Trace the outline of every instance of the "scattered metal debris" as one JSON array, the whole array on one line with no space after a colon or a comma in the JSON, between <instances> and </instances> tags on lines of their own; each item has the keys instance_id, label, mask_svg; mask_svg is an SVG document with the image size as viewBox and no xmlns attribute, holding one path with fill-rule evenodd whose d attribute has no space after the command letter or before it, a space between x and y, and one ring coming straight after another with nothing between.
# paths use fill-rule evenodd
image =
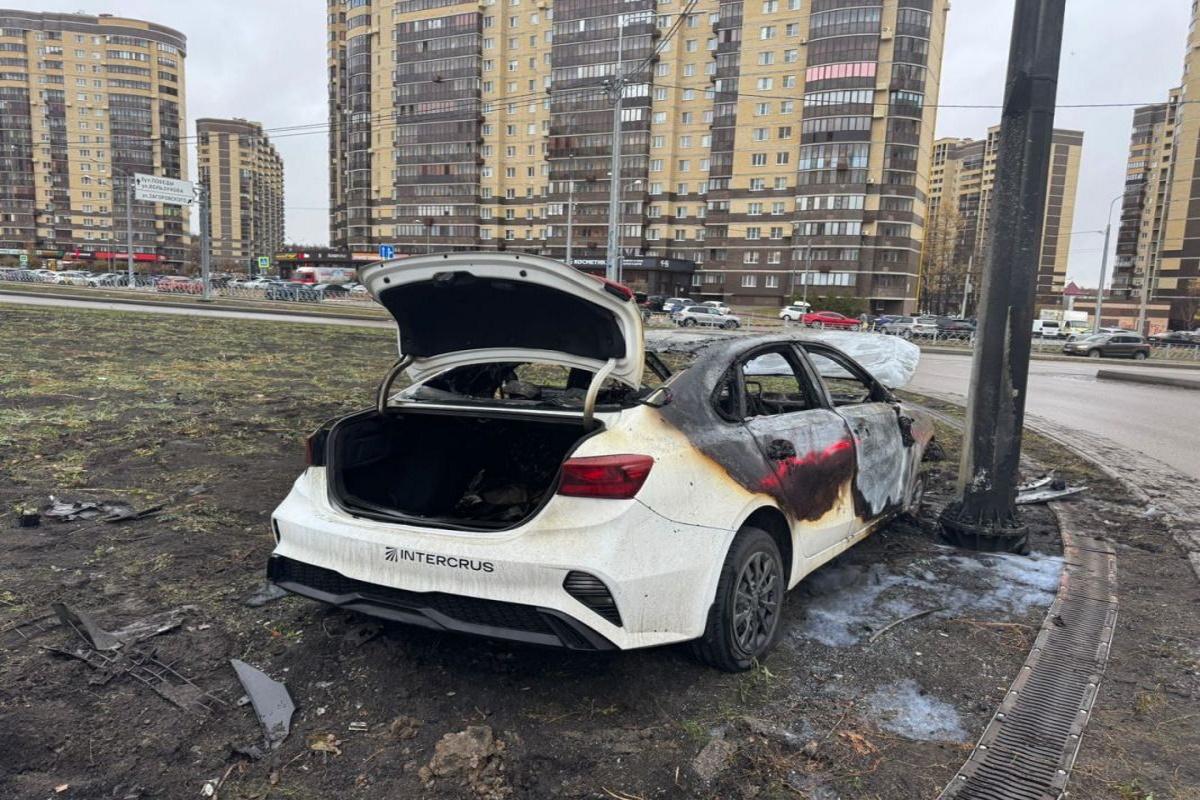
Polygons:
<instances>
[{"instance_id":1,"label":"scattered metal debris","mask_svg":"<svg viewBox=\"0 0 1200 800\"><path fill-rule=\"evenodd\" d=\"M1032 491L1046 486L1054 481L1054 472L1051 471L1046 474L1038 478L1033 479L1024 483L1019 484L1017 488L1019 493Z\"/></svg>"},{"instance_id":2,"label":"scattered metal debris","mask_svg":"<svg viewBox=\"0 0 1200 800\"><path fill-rule=\"evenodd\" d=\"M280 599L286 596L288 592L277 585L265 580L263 586L255 592L247 597L242 601L244 606L253 607L260 607Z\"/></svg>"},{"instance_id":3,"label":"scattered metal debris","mask_svg":"<svg viewBox=\"0 0 1200 800\"><path fill-rule=\"evenodd\" d=\"M1075 487L1068 487L1063 481L1053 481L1048 488L1042 488L1018 493L1016 500L1016 505L1024 505L1035 504L1064 499L1081 493L1087 490L1087 486Z\"/></svg>"},{"instance_id":4,"label":"scattered metal debris","mask_svg":"<svg viewBox=\"0 0 1200 800\"><path fill-rule=\"evenodd\" d=\"M197 610L195 606L186 605L152 615L110 632L114 636L124 643L132 645L145 640L174 630L180 627L187 613Z\"/></svg>"},{"instance_id":5,"label":"scattered metal debris","mask_svg":"<svg viewBox=\"0 0 1200 800\"><path fill-rule=\"evenodd\" d=\"M290 725L295 706L284 684L273 680L261 671L237 659L232 659L231 663L254 708L264 732L267 751L277 749L290 732Z\"/></svg>"},{"instance_id":6,"label":"scattered metal debris","mask_svg":"<svg viewBox=\"0 0 1200 800\"><path fill-rule=\"evenodd\" d=\"M84 520L93 520L110 523L144 518L159 513L165 507L160 505L138 510L128 503L90 500L71 502L64 501L51 495L49 505L40 513L48 519L62 522Z\"/></svg>"},{"instance_id":7,"label":"scattered metal debris","mask_svg":"<svg viewBox=\"0 0 1200 800\"><path fill-rule=\"evenodd\" d=\"M18 527L26 528L39 527L41 516L39 511L35 508L23 507L19 507L15 509Z\"/></svg>"},{"instance_id":8,"label":"scattered metal debris","mask_svg":"<svg viewBox=\"0 0 1200 800\"><path fill-rule=\"evenodd\" d=\"M39 635L59 626L60 622L55 614L47 614L35 618L13 623L0 630L0 634L14 632L27 641Z\"/></svg>"},{"instance_id":9,"label":"scattered metal debris","mask_svg":"<svg viewBox=\"0 0 1200 800\"><path fill-rule=\"evenodd\" d=\"M112 632L104 630L87 614L61 603L51 605L62 624L72 629L88 645L71 650L57 647L45 647L49 652L83 661L98 672L90 681L99 685L106 684L115 677L126 674L148 686L165 699L182 709L193 713L204 714L215 710L215 705L227 705L223 700L205 691L152 653L133 646L139 639L134 637L127 643ZM149 636L174 629L177 625L164 628L161 624L142 631L150 630Z\"/></svg>"},{"instance_id":10,"label":"scattered metal debris","mask_svg":"<svg viewBox=\"0 0 1200 800\"><path fill-rule=\"evenodd\" d=\"M351 721L348 726L348 730L352 732L367 732L369 729L368 723L364 721Z\"/></svg>"},{"instance_id":11,"label":"scattered metal debris","mask_svg":"<svg viewBox=\"0 0 1200 800\"><path fill-rule=\"evenodd\" d=\"M90 616L84 612L73 609L63 603L55 603L50 606L62 623L70 627L86 640L91 647L100 651L114 651L120 648L123 643L116 636L100 627Z\"/></svg>"}]
</instances>

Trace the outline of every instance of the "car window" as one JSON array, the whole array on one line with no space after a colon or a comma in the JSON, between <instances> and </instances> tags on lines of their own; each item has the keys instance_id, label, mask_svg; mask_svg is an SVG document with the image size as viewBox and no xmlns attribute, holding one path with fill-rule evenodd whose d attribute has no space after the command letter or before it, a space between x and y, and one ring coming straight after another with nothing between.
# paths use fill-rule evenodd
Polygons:
<instances>
[{"instance_id":1,"label":"car window","mask_svg":"<svg viewBox=\"0 0 1200 800\"><path fill-rule=\"evenodd\" d=\"M760 352L742 362L745 412L745 417L767 416L797 412L819 407L820 403L789 347L785 345L765 352Z\"/></svg>"},{"instance_id":2,"label":"car window","mask_svg":"<svg viewBox=\"0 0 1200 800\"><path fill-rule=\"evenodd\" d=\"M820 352L817 348L805 347L814 368L827 389L834 406L854 405L874 401L875 384L859 375L857 370L840 354Z\"/></svg>"}]
</instances>

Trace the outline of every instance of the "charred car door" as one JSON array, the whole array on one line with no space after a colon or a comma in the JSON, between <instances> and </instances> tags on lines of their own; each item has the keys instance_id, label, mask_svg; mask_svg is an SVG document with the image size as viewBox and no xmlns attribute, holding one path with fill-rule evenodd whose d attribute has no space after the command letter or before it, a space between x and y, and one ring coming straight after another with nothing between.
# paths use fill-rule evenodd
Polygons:
<instances>
[{"instance_id":1,"label":"charred car door","mask_svg":"<svg viewBox=\"0 0 1200 800\"><path fill-rule=\"evenodd\" d=\"M903 508L913 466L911 430L906 434L905 425L912 422L901 416L890 392L857 363L835 348L806 341L802 346L817 380L824 388L831 408L849 426L855 449L854 502L857 521L852 534L882 515Z\"/></svg>"},{"instance_id":2,"label":"charred car door","mask_svg":"<svg viewBox=\"0 0 1200 800\"><path fill-rule=\"evenodd\" d=\"M785 343L757 349L739 361L743 419L747 430L758 445L767 466L761 488L773 497L791 520L797 551L807 556L817 555L848 535L854 519L851 485L854 468L854 451L846 421L827 407L820 386L814 385L795 348Z\"/></svg>"}]
</instances>

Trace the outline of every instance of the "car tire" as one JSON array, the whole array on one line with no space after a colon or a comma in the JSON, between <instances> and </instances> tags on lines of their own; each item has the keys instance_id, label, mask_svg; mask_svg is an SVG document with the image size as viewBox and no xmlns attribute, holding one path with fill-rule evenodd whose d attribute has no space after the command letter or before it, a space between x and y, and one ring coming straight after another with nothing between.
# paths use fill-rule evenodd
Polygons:
<instances>
[{"instance_id":1,"label":"car tire","mask_svg":"<svg viewBox=\"0 0 1200 800\"><path fill-rule=\"evenodd\" d=\"M1101 353L1099 349L1094 349L1088 350L1087 357L1094 359L1098 359L1101 357Z\"/></svg>"},{"instance_id":2,"label":"car tire","mask_svg":"<svg viewBox=\"0 0 1200 800\"><path fill-rule=\"evenodd\" d=\"M695 326L697 323L695 319L687 318L682 320L681 324L685 327Z\"/></svg>"},{"instance_id":3,"label":"car tire","mask_svg":"<svg viewBox=\"0 0 1200 800\"><path fill-rule=\"evenodd\" d=\"M813 323L812 327L819 330L824 329L825 326L823 322L818 321Z\"/></svg>"},{"instance_id":4,"label":"car tire","mask_svg":"<svg viewBox=\"0 0 1200 800\"><path fill-rule=\"evenodd\" d=\"M716 596L709 610L704 635L692 645L696 657L705 664L727 672L739 672L747 670L763 660L777 643L782 629L782 615L786 583L783 561L774 539L762 529L745 526L734 539L721 570ZM736 616L749 615L745 625L739 624Z\"/></svg>"},{"instance_id":5,"label":"car tire","mask_svg":"<svg viewBox=\"0 0 1200 800\"><path fill-rule=\"evenodd\" d=\"M1147 358L1147 354L1142 351L1136 351L1133 356L1134 360L1144 360Z\"/></svg>"},{"instance_id":6,"label":"car tire","mask_svg":"<svg viewBox=\"0 0 1200 800\"><path fill-rule=\"evenodd\" d=\"M915 479L912 491L902 512L902 515L914 521L919 519L920 514L928 484L926 473L920 472Z\"/></svg>"},{"instance_id":7,"label":"car tire","mask_svg":"<svg viewBox=\"0 0 1200 800\"><path fill-rule=\"evenodd\" d=\"M737 323L730 321L723 322L721 326L724 329L732 329L736 327Z\"/></svg>"}]
</instances>

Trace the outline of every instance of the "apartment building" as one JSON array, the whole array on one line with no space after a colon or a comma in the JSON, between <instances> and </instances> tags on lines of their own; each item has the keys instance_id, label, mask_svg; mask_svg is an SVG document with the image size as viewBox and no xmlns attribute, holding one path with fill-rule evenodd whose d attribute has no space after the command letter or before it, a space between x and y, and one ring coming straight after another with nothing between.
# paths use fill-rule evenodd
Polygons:
<instances>
[{"instance_id":1,"label":"apartment building","mask_svg":"<svg viewBox=\"0 0 1200 800\"><path fill-rule=\"evenodd\" d=\"M199 181L206 188L210 225L210 239L213 264L222 269L245 271L253 267L256 257L271 256L283 247L284 239L284 177L282 160L259 123L237 118L225 119L202 118L196 121Z\"/></svg>"},{"instance_id":2,"label":"apartment building","mask_svg":"<svg viewBox=\"0 0 1200 800\"><path fill-rule=\"evenodd\" d=\"M745 303L777 304L809 285L811 294L865 297L874 312L911 310L915 305L947 2L943 0L660 0L398 0L328 0L331 215L331 243L358 252L391 243L400 253L440 249L508 249L566 258L569 238L573 260L590 266L606 257L616 86L620 87L619 243L626 258L664 265L694 262L693 294Z\"/></svg>"},{"instance_id":3,"label":"apartment building","mask_svg":"<svg viewBox=\"0 0 1200 800\"><path fill-rule=\"evenodd\" d=\"M27 255L32 260L68 259L97 263L125 259L128 174L145 173L174 178L187 178L186 149L181 144L185 123L184 86L185 36L176 30L150 22L104 15L45 13L0 9L0 150L0 256ZM151 264L182 265L188 244L187 207L137 201L131 203L134 259Z\"/></svg>"},{"instance_id":4,"label":"apartment building","mask_svg":"<svg viewBox=\"0 0 1200 800\"><path fill-rule=\"evenodd\" d=\"M1185 58L1183 85L1170 91L1167 102L1135 109L1112 289L1116 297L1146 306L1161 303L1169 305L1169 325L1174 328L1193 328L1200 309L1200 189L1197 159L1200 154L1200 114L1195 109L1195 98L1200 91L1200 6L1193 4Z\"/></svg>"},{"instance_id":5,"label":"apartment building","mask_svg":"<svg viewBox=\"0 0 1200 800\"><path fill-rule=\"evenodd\" d=\"M969 313L974 309L991 234L990 215L1000 134L999 125L989 128L985 139L941 138L934 143L929 185L929 234L923 258L922 306L938 314L961 311L964 287L968 293L966 306ZM1037 280L1037 306L1060 307L1066 281L1083 138L1082 131L1057 129L1053 131Z\"/></svg>"}]
</instances>

